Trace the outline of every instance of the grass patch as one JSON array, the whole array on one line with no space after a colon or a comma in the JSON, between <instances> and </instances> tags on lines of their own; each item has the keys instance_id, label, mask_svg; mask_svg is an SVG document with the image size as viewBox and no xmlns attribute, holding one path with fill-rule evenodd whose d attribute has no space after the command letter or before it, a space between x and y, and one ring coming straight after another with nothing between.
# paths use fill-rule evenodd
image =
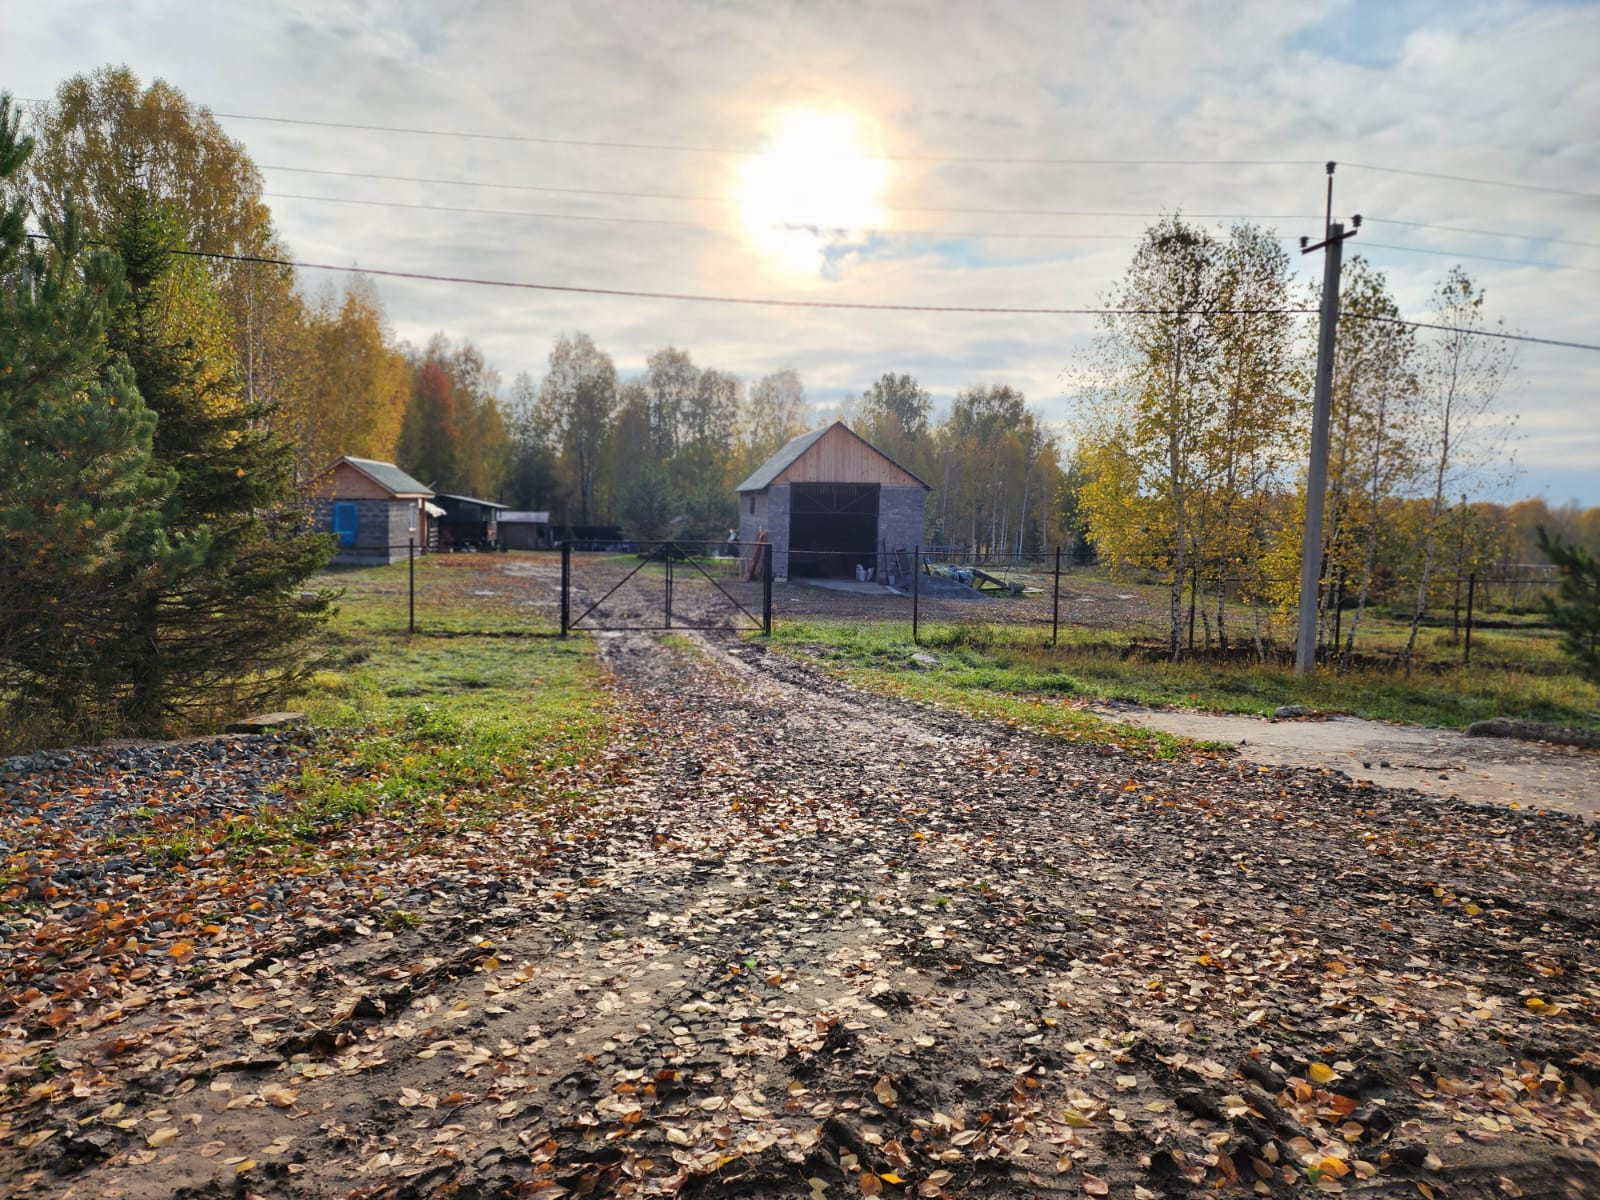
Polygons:
<instances>
[{"instance_id":1,"label":"grass patch","mask_svg":"<svg viewBox=\"0 0 1600 1200\"><path fill-rule=\"evenodd\" d=\"M484 594L522 587L527 581L504 575L505 555L460 555L418 559L419 626L451 637L408 636L405 632L406 564L333 575L346 592L323 637L334 667L318 672L290 706L306 712L322 738L289 793L290 804L229 828L227 842L239 850L303 846L362 822L382 822L400 830L412 846L466 827L484 826L508 809L544 804L554 774L593 755L608 741L609 700L588 638L508 637L468 632L494 626L499 617L483 609ZM536 617L523 617L528 632L547 633Z\"/></svg>"},{"instance_id":2,"label":"grass patch","mask_svg":"<svg viewBox=\"0 0 1600 1200\"><path fill-rule=\"evenodd\" d=\"M1289 667L1251 662L1194 661L1177 665L1154 660L1124 634L1064 629L1061 643L1052 648L1041 631L969 622L923 629L922 647L913 645L906 622L817 621L778 623L772 640L777 646L820 663L860 685L907 698L956 706L980 716L1009 720L1084 740L1110 741L1158 754L1173 753L1171 745L1143 743L1144 731L1103 723L1080 707L1089 701L1115 699L1153 706L1173 706L1265 715L1281 704L1298 704L1380 720L1452 728L1495 715L1600 730L1600 689L1564 669L1552 636L1517 629L1474 632L1474 664L1451 661L1460 651L1447 630L1426 633L1418 640L1422 661L1411 675L1369 665L1341 675L1326 669L1298 678ZM1368 645L1382 648L1390 632L1379 630Z\"/></svg>"},{"instance_id":3,"label":"grass patch","mask_svg":"<svg viewBox=\"0 0 1600 1200\"><path fill-rule=\"evenodd\" d=\"M775 626L771 644L824 667L853 685L910 700L957 708L972 714L1079 741L1119 746L1157 758L1174 758L1197 743L1167 733L1103 719L1071 702L1080 693L1076 681L1062 673L1017 672L1002 665L1007 641L1029 637L1016 631L964 625L954 627L921 647L911 644L909 623L898 622L785 621ZM929 666L913 658L914 653L938 660L938 666Z\"/></svg>"}]
</instances>

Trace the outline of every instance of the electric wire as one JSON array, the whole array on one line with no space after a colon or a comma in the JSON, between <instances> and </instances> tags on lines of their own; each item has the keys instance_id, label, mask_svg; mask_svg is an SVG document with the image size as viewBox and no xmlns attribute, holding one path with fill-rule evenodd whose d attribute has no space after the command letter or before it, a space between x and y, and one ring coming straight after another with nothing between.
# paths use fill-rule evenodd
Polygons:
<instances>
[{"instance_id":1,"label":"electric wire","mask_svg":"<svg viewBox=\"0 0 1600 1200\"><path fill-rule=\"evenodd\" d=\"M391 269L340 265L274 257L179 249L176 253L191 257L401 279L548 292L714 304L803 309L1003 315L1076 316L1127 315L1311 315L1319 310L1308 306L1204 310L1128 307L1051 307L901 304L876 302L807 300L657 291L491 279ZM1595 352L1600 352L1600 345L1500 331L1457 327L1347 310L1340 313L1341 319L1368 320L1382 323ZM32 233L29 237L44 238L44 234Z\"/></svg>"},{"instance_id":2,"label":"electric wire","mask_svg":"<svg viewBox=\"0 0 1600 1200\"><path fill-rule=\"evenodd\" d=\"M767 150L745 147L659 142L545 137L536 135L436 129L232 112L197 106L179 111L197 111L215 118L369 132L594 149L616 149L758 157ZM932 154L876 154L845 152L833 157L855 160L949 164L1096 167L1303 167L1324 165L1321 159L1094 158ZM1368 171L1600 200L1600 194L1545 185L1340 160L1343 166ZM17 103L46 107L54 103L53 99L13 97Z\"/></svg>"},{"instance_id":3,"label":"electric wire","mask_svg":"<svg viewBox=\"0 0 1600 1200\"><path fill-rule=\"evenodd\" d=\"M1361 163L1340 160L1340 166L1381 173L1401 175L1439 180L1568 196L1589 200L1600 200L1600 194L1571 189L1513 181Z\"/></svg>"},{"instance_id":4,"label":"electric wire","mask_svg":"<svg viewBox=\"0 0 1600 1200\"><path fill-rule=\"evenodd\" d=\"M1561 270L1600 274L1600 268L1581 266L1573 264L1561 264L1545 263L1531 260L1442 249L1400 245L1364 240L1364 245L1393 251L1492 262L1507 265L1518 265L1550 270Z\"/></svg>"},{"instance_id":5,"label":"electric wire","mask_svg":"<svg viewBox=\"0 0 1600 1200\"><path fill-rule=\"evenodd\" d=\"M461 178L399 175L374 172L326 169L259 163L259 170L387 182L468 187L547 194L728 204L737 202L734 197L695 193L566 187L512 183ZM994 207L916 204L882 204L884 211L1003 216L1135 219L1150 220L1163 214L1144 211ZM1475 228L1365 215L1364 222L1471 235L1600 249L1600 243L1513 231ZM1324 214L1274 213L1191 212L1185 215L1195 219L1247 220L1321 221Z\"/></svg>"},{"instance_id":6,"label":"electric wire","mask_svg":"<svg viewBox=\"0 0 1600 1200\"><path fill-rule=\"evenodd\" d=\"M748 227L739 224L691 221L676 219L509 210L358 198L319 196L294 193L263 192L265 198L520 218L543 220L654 226L720 231L741 231ZM1096 240L1119 241L1137 240L1140 235L1125 234L979 231L865 228L853 230L796 223L767 225L770 229L887 237L904 236L946 238L1021 240Z\"/></svg>"},{"instance_id":7,"label":"electric wire","mask_svg":"<svg viewBox=\"0 0 1600 1200\"><path fill-rule=\"evenodd\" d=\"M735 197L693 193L566 187L524 184L457 178L408 176L369 172L323 169L262 163L257 165L261 170L402 183L457 186L547 194L728 204L737 203ZM1163 214L1152 212L985 207L908 204L882 204L883 210L899 212L923 212L969 215L1152 219ZM1197 219L1263 220L1322 220L1322 214L1268 214L1201 212L1186 214Z\"/></svg>"}]
</instances>

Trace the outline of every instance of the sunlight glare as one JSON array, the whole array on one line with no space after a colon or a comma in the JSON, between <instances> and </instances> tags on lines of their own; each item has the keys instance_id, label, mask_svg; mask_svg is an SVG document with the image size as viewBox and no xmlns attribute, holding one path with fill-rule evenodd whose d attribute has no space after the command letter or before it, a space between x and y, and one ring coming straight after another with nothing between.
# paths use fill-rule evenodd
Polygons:
<instances>
[{"instance_id":1,"label":"sunlight glare","mask_svg":"<svg viewBox=\"0 0 1600 1200\"><path fill-rule=\"evenodd\" d=\"M856 141L856 121L850 115L800 111L784 114L773 146L741 167L736 194L743 226L752 243L793 273L815 273L823 267L827 248L860 239L860 231L881 223L879 199L887 173L884 161L867 156Z\"/></svg>"}]
</instances>

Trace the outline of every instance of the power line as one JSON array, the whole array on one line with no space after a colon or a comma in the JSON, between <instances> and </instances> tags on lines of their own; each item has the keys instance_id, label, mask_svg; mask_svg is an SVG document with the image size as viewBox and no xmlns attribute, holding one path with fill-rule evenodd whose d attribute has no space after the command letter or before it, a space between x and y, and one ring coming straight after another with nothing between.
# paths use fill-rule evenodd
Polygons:
<instances>
[{"instance_id":1,"label":"power line","mask_svg":"<svg viewBox=\"0 0 1600 1200\"><path fill-rule=\"evenodd\" d=\"M727 204L736 203L735 198L726 195L532 185L460 178L407 176L372 172L297 167L278 164L258 164L260 170L387 182L468 187L546 194ZM909 204L882 204L884 211L1004 216L1134 219L1147 220L1163 214L1143 211L989 207ZM1600 243L1552 236L1363 215L1366 222L1471 235L1600 249ZM1186 214L1195 219L1242 220L1317 220L1322 214L1197 212Z\"/></svg>"},{"instance_id":2,"label":"power line","mask_svg":"<svg viewBox=\"0 0 1600 1200\"><path fill-rule=\"evenodd\" d=\"M767 152L762 149L702 144L544 137L535 135L494 133L250 114L209 109L202 105L177 111L197 111L213 117L256 122L470 140L492 141L579 148L635 150L739 156L759 156ZM885 154L845 153L835 157L876 161L984 165L1135 167L1301 167L1322 165L1319 160L1277 159L1078 158L1014 156L973 156L938 154ZM1600 200L1600 194L1522 182L1345 161L1345 166L1378 172ZM15 102L39 106L54 104L50 99L14 97Z\"/></svg>"},{"instance_id":3,"label":"power line","mask_svg":"<svg viewBox=\"0 0 1600 1200\"><path fill-rule=\"evenodd\" d=\"M1363 220L1368 223L1392 225L1420 229L1426 229L1480 236L1600 249L1600 242L1587 241L1499 230L1491 230L1425 222L1410 221L1364 215Z\"/></svg>"},{"instance_id":4,"label":"power line","mask_svg":"<svg viewBox=\"0 0 1600 1200\"><path fill-rule=\"evenodd\" d=\"M741 224L702 222L674 219L509 210L410 202L266 192L263 197L328 203L546 220L657 226L720 231L742 231L747 227ZM818 233L852 233L864 236L899 236L982 239L1106 240L1115 241L1137 240L1140 235L1085 233L974 231L866 228L855 230L792 223L768 226L774 229L807 230Z\"/></svg>"},{"instance_id":5,"label":"power line","mask_svg":"<svg viewBox=\"0 0 1600 1200\"><path fill-rule=\"evenodd\" d=\"M1600 194L1570 189L1488 178L1350 162L1341 160L1339 165L1381 173L1402 175L1448 181L1569 196L1590 200L1600 200Z\"/></svg>"},{"instance_id":6,"label":"power line","mask_svg":"<svg viewBox=\"0 0 1600 1200\"><path fill-rule=\"evenodd\" d=\"M1078 316L1123 315L1308 315L1318 310L1308 307L1188 310L1153 308L1060 308L1017 306L921 305L847 301L792 300L773 298L666 292L515 281L322 263L273 257L178 249L175 254L207 259L392 278L513 289L687 302L785 308L969 314ZM1600 345L1521 334L1451 326L1346 310L1341 312L1340 319L1356 319L1416 328L1598 352ZM48 241L46 234L31 232L29 238Z\"/></svg>"},{"instance_id":7,"label":"power line","mask_svg":"<svg viewBox=\"0 0 1600 1200\"><path fill-rule=\"evenodd\" d=\"M367 172L295 167L278 164L257 164L261 170L405 183L472 187L549 194L732 204L736 198L725 195L610 189L562 187L443 177L420 177ZM885 211L1007 216L1153 219L1163 214L1148 212L1098 210L1079 210L890 204L882 204ZM1299 214L1201 213L1186 214L1197 219L1267 220L1318 220L1316 215Z\"/></svg>"},{"instance_id":8,"label":"power line","mask_svg":"<svg viewBox=\"0 0 1600 1200\"><path fill-rule=\"evenodd\" d=\"M1067 308L1016 306L926 305L847 301L801 300L639 290L489 279L389 269L348 266L261 256L182 250L178 254L210 259L412 280L525 290L697 303L802 309L1047 316L1149 315L1158 316L1201 315L1307 315L1317 310L1306 306L1193 311L1161 308ZM1441 325L1347 311L1340 316L1404 326L1599 352L1600 345L1502 332ZM35 233L28 236L42 239L45 235Z\"/></svg>"},{"instance_id":9,"label":"power line","mask_svg":"<svg viewBox=\"0 0 1600 1200\"><path fill-rule=\"evenodd\" d=\"M1552 264L1531 260L1439 249L1397 245L1364 240L1363 245L1377 248L1403 252L1492 262L1509 265L1517 265L1548 269L1575 271L1600 274L1600 268L1587 267L1569 264Z\"/></svg>"},{"instance_id":10,"label":"power line","mask_svg":"<svg viewBox=\"0 0 1600 1200\"><path fill-rule=\"evenodd\" d=\"M1417 321L1382 315L1343 311L1339 314L1341 320L1347 318L1414 328L1492 338L1499 340L1537 344L1592 351L1600 351L1600 345L1540 337L1503 331L1450 326L1434 323Z\"/></svg>"},{"instance_id":11,"label":"power line","mask_svg":"<svg viewBox=\"0 0 1600 1200\"><path fill-rule=\"evenodd\" d=\"M764 149L706 144L561 138L522 134L493 133L263 115L223 111L196 106L211 117L267 123L481 141L493 141L578 148L633 150L754 157L767 153ZM1014 156L971 156L936 154L876 154L850 152L826 157L871 161L1001 165L1147 167L1228 166L1300 167L1317 165L1314 160L1263 159L1069 158ZM48 105L53 101L21 98L21 103Z\"/></svg>"}]
</instances>

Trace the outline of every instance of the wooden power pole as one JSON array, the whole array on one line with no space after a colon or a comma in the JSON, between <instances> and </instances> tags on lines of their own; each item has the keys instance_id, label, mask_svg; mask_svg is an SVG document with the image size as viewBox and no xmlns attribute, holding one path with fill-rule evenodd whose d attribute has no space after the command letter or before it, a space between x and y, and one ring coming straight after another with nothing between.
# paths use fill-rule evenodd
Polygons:
<instances>
[{"instance_id":1,"label":"wooden power pole","mask_svg":"<svg viewBox=\"0 0 1600 1200\"><path fill-rule=\"evenodd\" d=\"M1299 615L1296 648L1296 675L1307 675L1314 669L1316 655L1318 602L1321 582L1323 509L1325 501L1332 385L1339 303L1343 240L1354 236L1361 223L1360 214L1353 217L1351 230L1331 220L1334 161L1327 164L1327 202L1324 239L1312 246L1301 237L1302 254L1324 249L1325 263L1313 405L1312 437L1308 470L1299 597Z\"/></svg>"}]
</instances>

